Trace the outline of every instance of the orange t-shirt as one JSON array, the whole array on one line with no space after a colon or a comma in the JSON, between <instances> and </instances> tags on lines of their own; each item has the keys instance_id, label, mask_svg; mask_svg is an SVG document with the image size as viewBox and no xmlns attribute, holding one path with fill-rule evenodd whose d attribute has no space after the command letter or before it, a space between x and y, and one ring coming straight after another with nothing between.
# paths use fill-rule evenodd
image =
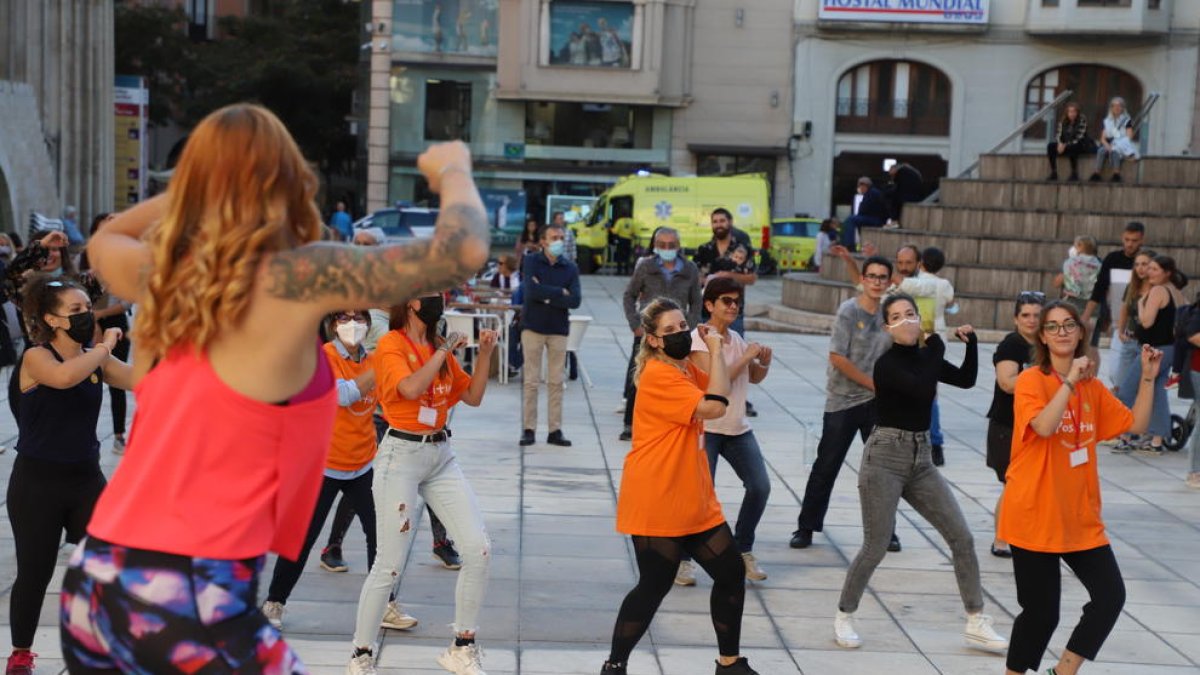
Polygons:
<instances>
[{"instance_id":1,"label":"orange t-shirt","mask_svg":"<svg viewBox=\"0 0 1200 675\"><path fill-rule=\"evenodd\" d=\"M1101 517L1101 498L1097 462L1096 443L1126 432L1132 425L1132 413L1097 379L1085 380L1076 385L1077 394L1073 395L1053 437L1041 438L1031 427L1032 420L1039 415L1062 385L1056 373L1046 374L1035 367L1023 371L1018 378L1014 394L1014 427L1010 460L1000 512L997 537L1023 549L1041 552L1058 553L1087 550L1109 544ZM1071 466L1071 453L1078 448L1086 448L1087 462Z\"/></svg>"},{"instance_id":2,"label":"orange t-shirt","mask_svg":"<svg viewBox=\"0 0 1200 675\"><path fill-rule=\"evenodd\" d=\"M397 386L404 379L419 369L432 358L435 348L431 345L420 345L413 342L398 330L392 330L380 338L374 355L375 360L379 401L383 409L384 417L391 427L414 434L424 434L438 431L445 427L448 410L460 401L462 393L468 388L471 378L460 366L453 354L446 354L449 374L438 373L427 390L415 400L409 400L400 395ZM420 423L419 416L422 406L436 410L436 423L432 426Z\"/></svg>"},{"instance_id":3,"label":"orange t-shirt","mask_svg":"<svg viewBox=\"0 0 1200 675\"><path fill-rule=\"evenodd\" d=\"M702 444L703 424L694 415L708 385L708 375L688 362L687 373L656 359L647 362L639 382L633 417L633 445L625 460L617 508L617 530L625 534L662 537L675 537L706 531L725 521L713 484L706 453Z\"/></svg>"},{"instance_id":4,"label":"orange t-shirt","mask_svg":"<svg viewBox=\"0 0 1200 675\"><path fill-rule=\"evenodd\" d=\"M335 419L332 442L326 461L327 468L339 471L358 471L374 459L377 448L373 415L377 402L377 389L365 393L358 401L349 406L339 406ZM340 380L353 380L375 367L375 356L369 353L360 363L342 356L336 345L330 342L323 346L335 377Z\"/></svg>"}]
</instances>

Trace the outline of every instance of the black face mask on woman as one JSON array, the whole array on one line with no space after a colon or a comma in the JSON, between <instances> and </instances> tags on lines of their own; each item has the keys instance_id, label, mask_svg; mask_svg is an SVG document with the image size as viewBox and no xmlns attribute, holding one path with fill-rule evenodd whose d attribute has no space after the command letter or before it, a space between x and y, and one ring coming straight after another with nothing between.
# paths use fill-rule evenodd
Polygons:
<instances>
[{"instance_id":1,"label":"black face mask on woman","mask_svg":"<svg viewBox=\"0 0 1200 675\"><path fill-rule=\"evenodd\" d=\"M415 310L417 317L427 326L436 326L442 317L444 310L444 302L440 296L431 296L419 299L421 304L419 309Z\"/></svg>"},{"instance_id":2,"label":"black face mask on woman","mask_svg":"<svg viewBox=\"0 0 1200 675\"><path fill-rule=\"evenodd\" d=\"M660 337L663 343L662 349L666 356L676 360L681 360L687 358L691 352L692 340L690 332L686 331L680 331Z\"/></svg>"},{"instance_id":3,"label":"black face mask on woman","mask_svg":"<svg viewBox=\"0 0 1200 675\"><path fill-rule=\"evenodd\" d=\"M94 312L90 310L70 315L62 318L67 318L70 323L69 328L65 329L67 336L74 341L82 345L90 342L94 339L96 322Z\"/></svg>"}]
</instances>

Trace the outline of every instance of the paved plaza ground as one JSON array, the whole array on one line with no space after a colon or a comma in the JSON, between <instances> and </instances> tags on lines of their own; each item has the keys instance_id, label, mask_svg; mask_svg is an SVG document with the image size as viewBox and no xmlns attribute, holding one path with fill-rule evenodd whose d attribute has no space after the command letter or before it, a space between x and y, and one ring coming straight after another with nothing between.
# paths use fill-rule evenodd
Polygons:
<instances>
[{"instance_id":1,"label":"paved plaza ground","mask_svg":"<svg viewBox=\"0 0 1200 675\"><path fill-rule=\"evenodd\" d=\"M536 446L518 448L520 383L492 384L481 409L460 408L453 421L454 447L481 500L494 544L490 585L479 633L489 675L599 673L618 606L636 577L629 540L613 532L615 500L628 443L618 441L622 383L631 337L620 308L624 279L587 277L581 313L593 316L580 357L595 387L572 381L566 393L564 429L574 447L545 446L544 414ZM752 422L770 468L773 490L754 551L771 578L747 588L742 651L762 675L802 672L817 675L884 673L891 675L1003 673L1003 657L966 649L961 638L964 616L946 546L930 525L902 503L897 529L904 551L888 555L876 573L858 615L863 648L843 651L833 643L832 620L845 570L862 539L856 479L861 447L856 441L835 489L825 533L806 551L787 548L821 427L828 337L752 333L776 351L770 378L750 391L760 416ZM1129 589L1126 609L1090 674L1169 675L1200 672L1200 493L1184 486L1186 452L1155 458L1113 455L1100 450L1106 523ZM1017 608L1010 562L988 555L993 513L1000 486L984 463L985 413L992 395L991 345L983 345L978 385L971 391L944 389L941 418L947 436L945 473L975 534L987 606L1001 633L1008 634ZM348 658L356 601L366 569L362 534L352 528L347 544L350 573L332 574L319 570L314 555L287 608L285 634L315 673L341 673ZM434 660L450 638L455 574L434 564L427 524L423 523L401 583L404 607L422 621L413 631L384 634L379 664L382 673L442 674ZM699 587L673 589L629 665L631 675L693 675L712 672L717 649L707 612L710 581L701 573ZM41 674L61 670L55 613L61 570L49 592L36 644ZM1043 664L1043 671L1063 646L1086 595L1066 573L1063 620ZM0 601L4 624L15 569L11 529L0 523ZM735 516L742 489L727 464L718 468L717 487L728 514ZM752 290L751 302L779 302L779 281L765 280ZM111 427L106 408L100 419L106 471L119 461L108 451ZM0 441L11 447L16 427L4 413ZM6 484L15 453L0 454L0 475ZM962 347L954 345L950 358L961 359ZM7 627L0 643L7 655Z\"/></svg>"}]
</instances>

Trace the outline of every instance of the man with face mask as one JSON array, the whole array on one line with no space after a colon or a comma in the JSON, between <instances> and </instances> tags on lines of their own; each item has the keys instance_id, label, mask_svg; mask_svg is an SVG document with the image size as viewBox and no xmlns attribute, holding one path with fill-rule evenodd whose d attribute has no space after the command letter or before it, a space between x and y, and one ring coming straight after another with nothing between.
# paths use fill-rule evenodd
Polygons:
<instances>
[{"instance_id":1,"label":"man with face mask","mask_svg":"<svg viewBox=\"0 0 1200 675\"><path fill-rule=\"evenodd\" d=\"M539 238L542 247L539 252L527 254L522 261L522 290L524 298L521 339L524 356L523 389L523 429L519 444L525 446L534 444L537 421L538 387L541 379L543 352L546 354L546 378L548 393L548 443L565 447L572 445L562 433L562 411L563 383L570 310L580 307L581 295L578 267L565 257L564 228L552 224L542 227Z\"/></svg>"},{"instance_id":2,"label":"man with face mask","mask_svg":"<svg viewBox=\"0 0 1200 675\"><path fill-rule=\"evenodd\" d=\"M639 351L643 334L640 315L645 306L660 296L677 302L691 326L698 325L702 306L699 272L696 264L679 256L680 240L677 230L661 226L654 233L651 240L653 255L638 260L623 296L624 313L634 337L624 387L626 403L624 413L624 427L619 439L631 440L632 421L636 391L632 378L635 356Z\"/></svg>"}]
</instances>

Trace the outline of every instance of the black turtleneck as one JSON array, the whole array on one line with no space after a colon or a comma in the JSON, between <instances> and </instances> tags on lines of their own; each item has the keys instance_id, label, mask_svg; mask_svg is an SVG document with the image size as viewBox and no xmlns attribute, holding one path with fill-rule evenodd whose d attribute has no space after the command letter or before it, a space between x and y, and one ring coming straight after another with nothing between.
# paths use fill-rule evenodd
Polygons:
<instances>
[{"instance_id":1,"label":"black turtleneck","mask_svg":"<svg viewBox=\"0 0 1200 675\"><path fill-rule=\"evenodd\" d=\"M895 344L876 362L873 373L876 392L876 404L879 426L916 432L929 430L931 423L931 412L938 381L968 390L975 385L978 367L977 337L971 333L962 367L957 367L944 360L945 345L939 336L933 335L928 338L924 347Z\"/></svg>"}]
</instances>

